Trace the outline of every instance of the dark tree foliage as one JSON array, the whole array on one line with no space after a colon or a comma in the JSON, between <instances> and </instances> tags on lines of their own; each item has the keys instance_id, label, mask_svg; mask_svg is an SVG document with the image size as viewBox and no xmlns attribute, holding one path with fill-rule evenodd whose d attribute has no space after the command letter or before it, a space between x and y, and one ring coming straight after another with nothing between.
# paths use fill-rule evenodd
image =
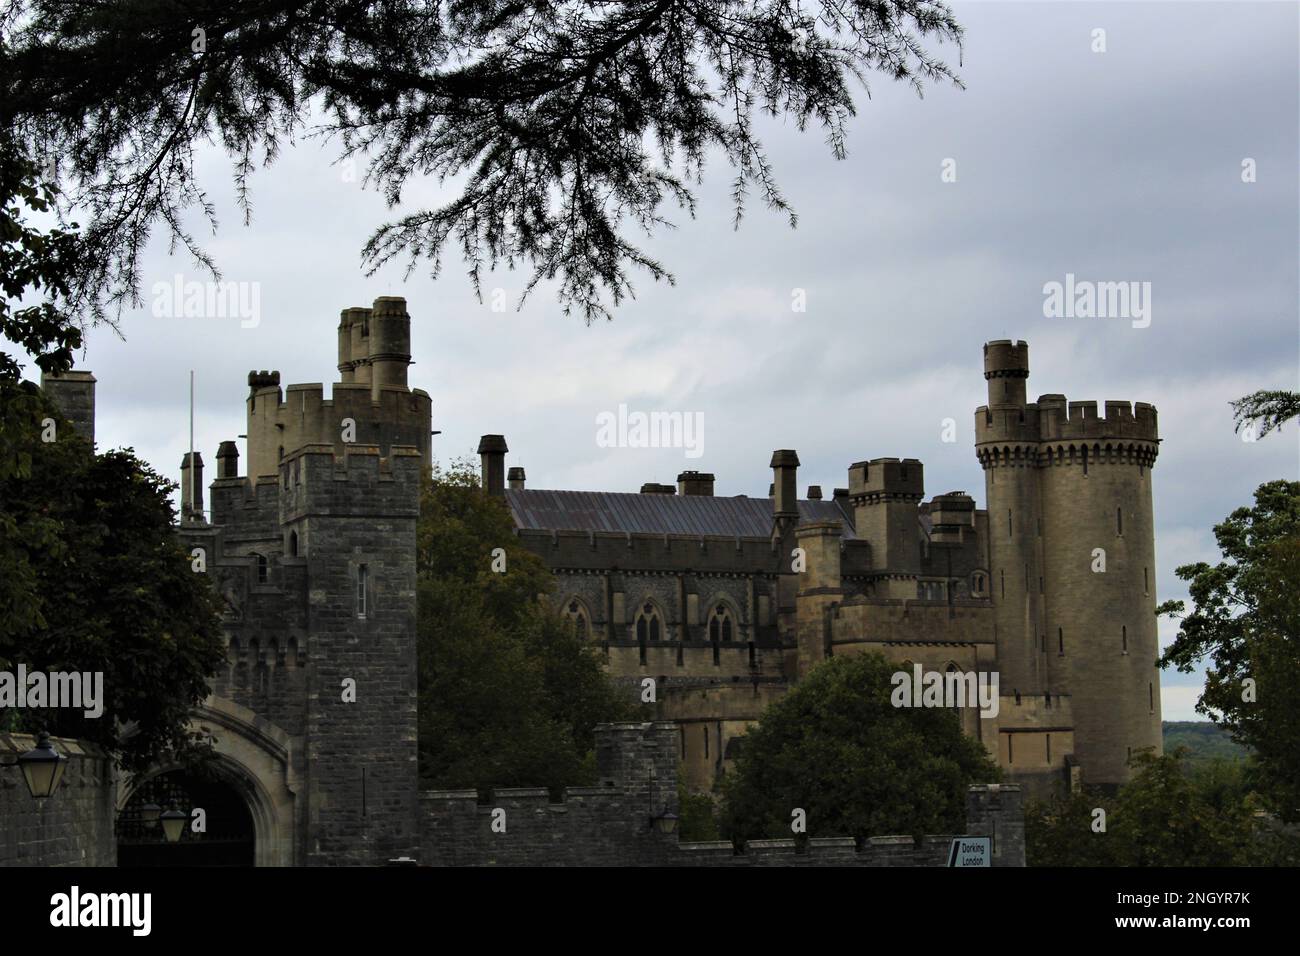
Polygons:
<instances>
[{"instance_id":1,"label":"dark tree foliage","mask_svg":"<svg viewBox=\"0 0 1300 956\"><path fill-rule=\"evenodd\" d=\"M1254 507L1240 507L1213 530L1224 560L1214 565L1203 562L1179 567L1176 574L1187 582L1194 609L1180 619L1180 631L1159 662L1189 673L1208 657L1206 685L1196 709L1229 731L1235 740L1254 751L1253 784L1278 815L1289 823L1300 821L1300 708L1295 691L1300 684L1300 482L1272 481L1257 488ZM1185 611L1184 601L1169 601L1157 613L1177 615Z\"/></svg>"},{"instance_id":2,"label":"dark tree foliage","mask_svg":"<svg viewBox=\"0 0 1300 956\"><path fill-rule=\"evenodd\" d=\"M1300 393L1282 390L1260 390L1232 402L1234 413L1235 431L1240 432L1243 427L1258 427L1258 438L1280 429L1284 423L1300 416Z\"/></svg>"},{"instance_id":3,"label":"dark tree foliage","mask_svg":"<svg viewBox=\"0 0 1300 956\"><path fill-rule=\"evenodd\" d=\"M448 244L460 247L476 290L486 269L529 265L528 293L539 281L558 279L559 301L593 321L633 292L629 268L672 281L666 267L636 246L628 234L666 225L664 200L692 213L692 191L709 159L730 164L737 221L751 191L795 221L754 127L759 112L821 127L834 157L845 156L845 123L854 114L853 85L876 72L922 90L926 81L961 81L926 45L962 39L961 27L941 0L607 0L186 0L14 0L0 17L0 126L15 129L42 165L55 167L73 186L63 210L84 209L89 267L79 279L75 301L96 318L139 299L141 249L158 224L201 265L217 270L183 219L196 209L214 225L213 206L195 176L196 146L212 139L233 156L236 194L247 220L253 210L246 187L256 166L273 161L284 144L311 131L335 140L343 158L368 159L367 181L395 207L412 179L453 182L459 193L442 207L405 213L373 232L362 253L371 271L396 256L438 274Z\"/></svg>"},{"instance_id":4,"label":"dark tree foliage","mask_svg":"<svg viewBox=\"0 0 1300 956\"><path fill-rule=\"evenodd\" d=\"M207 695L207 680L225 657L219 631L219 603L206 575L195 574L175 535L169 484L128 450L97 455L32 383L21 380L18 360L0 352L0 670L103 672L104 713L87 719L79 709L25 709L0 712L5 729L50 732L97 742L129 770L140 770L162 759L197 759L206 749L186 731L190 710ZM54 188L8 136L0 135L0 333L25 351L44 372L69 370L82 335L61 307L73 285L81 254L75 231L34 229L24 220L24 211L42 212L54 198ZM24 296L35 296L36 304L18 307Z\"/></svg>"},{"instance_id":5,"label":"dark tree foliage","mask_svg":"<svg viewBox=\"0 0 1300 956\"><path fill-rule=\"evenodd\" d=\"M576 635L572 626L537 598L553 588L553 577L542 561L519 544L504 504L483 492L471 468L461 462L446 471L436 469L422 500L418 537L419 665L419 739L421 779L431 786L485 790L502 786L545 786L553 790L594 782L594 727L599 722L632 719L635 710L608 681L594 647ZM494 549L504 550L504 573L493 569Z\"/></svg>"},{"instance_id":6,"label":"dark tree foliage","mask_svg":"<svg viewBox=\"0 0 1300 956\"><path fill-rule=\"evenodd\" d=\"M980 743L964 734L955 712L947 708L895 708L891 703L891 675L898 669L878 653L826 660L764 712L758 724L748 731L733 770L723 781L723 831L737 844L756 838L790 838L793 809L806 811L807 837L851 836L859 839L883 834L964 833L967 787L972 784L997 780L999 772Z\"/></svg>"},{"instance_id":7,"label":"dark tree foliage","mask_svg":"<svg viewBox=\"0 0 1300 956\"><path fill-rule=\"evenodd\" d=\"M1027 864L1033 866L1189 867L1271 865L1294 866L1300 858L1300 840L1260 812L1257 797L1251 790L1248 776L1240 762L1212 761L1190 769L1185 765L1186 753L1181 748L1160 756L1144 751L1133 756L1134 777L1111 796L1085 789L1052 802L1028 804L1025 815Z\"/></svg>"},{"instance_id":8,"label":"dark tree foliage","mask_svg":"<svg viewBox=\"0 0 1300 956\"><path fill-rule=\"evenodd\" d=\"M219 623L219 600L206 575L196 574L175 533L170 494L173 486L127 450L95 454L29 382L16 385L41 414L18 438L18 450L24 465L0 479L0 668L14 673L20 662L30 671L103 672L104 713L93 719L74 709L20 710L5 715L19 722L10 729L42 730L96 742L115 755L124 768L141 771L164 758L182 760L200 757L205 749L186 729L191 709L208 695L207 681L225 658ZM57 441L45 441L41 420L55 422Z\"/></svg>"},{"instance_id":9,"label":"dark tree foliage","mask_svg":"<svg viewBox=\"0 0 1300 956\"><path fill-rule=\"evenodd\" d=\"M40 172L11 138L0 133L0 335L34 357L37 366L45 372L65 372L72 366L74 353L82 344L81 331L59 307L68 296L81 261L77 234L71 230L56 229L45 231L33 228L26 220L25 212L44 213L57 202L57 188L51 183L41 181ZM0 378L12 383L18 380L20 366L9 354L0 351ZM0 475L10 457L4 442L4 423L0 422ZM33 293L39 296L38 302L19 307L18 301Z\"/></svg>"}]
</instances>

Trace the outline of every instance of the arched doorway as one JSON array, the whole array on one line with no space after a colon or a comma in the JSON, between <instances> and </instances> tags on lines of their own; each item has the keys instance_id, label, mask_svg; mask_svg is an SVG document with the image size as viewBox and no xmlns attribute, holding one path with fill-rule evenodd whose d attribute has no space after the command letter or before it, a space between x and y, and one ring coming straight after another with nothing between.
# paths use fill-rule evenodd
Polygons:
<instances>
[{"instance_id":1,"label":"arched doorway","mask_svg":"<svg viewBox=\"0 0 1300 956\"><path fill-rule=\"evenodd\" d=\"M119 867L180 866L252 866L254 862L255 834L253 817L243 796L229 782L210 772L175 770L156 775L138 786L118 815L116 829ZM192 816L177 844L166 843L160 825L144 822L144 807L153 803L163 810L178 809ZM195 808L204 810L206 832L195 832L191 824Z\"/></svg>"}]
</instances>

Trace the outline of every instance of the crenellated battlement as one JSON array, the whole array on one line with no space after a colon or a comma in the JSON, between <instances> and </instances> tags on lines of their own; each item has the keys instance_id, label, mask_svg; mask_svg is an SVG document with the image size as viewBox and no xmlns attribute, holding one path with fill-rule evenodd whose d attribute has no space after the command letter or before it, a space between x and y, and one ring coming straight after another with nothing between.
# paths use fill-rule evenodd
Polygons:
<instances>
[{"instance_id":1,"label":"crenellated battlement","mask_svg":"<svg viewBox=\"0 0 1300 956\"><path fill-rule=\"evenodd\" d=\"M412 447L394 446L386 456L377 446L347 446L343 454L338 456L333 445L318 444L306 446L285 456L280 472L280 522L288 523L308 515L333 515L351 517L411 517L417 513L424 462L419 451Z\"/></svg>"},{"instance_id":2,"label":"crenellated battlement","mask_svg":"<svg viewBox=\"0 0 1300 956\"><path fill-rule=\"evenodd\" d=\"M1104 403L1105 417L1099 416L1097 401L1068 401L1064 395L1049 394L1021 409L980 407L975 414L976 454L983 467L1037 467L1082 462L1086 453L1091 461L1099 463L1130 463L1149 467L1158 455L1158 421L1156 409L1148 403L1109 400Z\"/></svg>"},{"instance_id":3,"label":"crenellated battlement","mask_svg":"<svg viewBox=\"0 0 1300 956\"><path fill-rule=\"evenodd\" d=\"M923 464L917 459L880 458L856 463L849 467L849 495L854 498L922 499L924 491Z\"/></svg>"}]
</instances>

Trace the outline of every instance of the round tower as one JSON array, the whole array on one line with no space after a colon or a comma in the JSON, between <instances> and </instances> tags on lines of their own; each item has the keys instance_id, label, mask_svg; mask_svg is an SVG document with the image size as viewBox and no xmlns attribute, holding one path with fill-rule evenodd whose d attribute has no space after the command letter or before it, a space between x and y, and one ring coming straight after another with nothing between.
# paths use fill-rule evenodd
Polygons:
<instances>
[{"instance_id":1,"label":"round tower","mask_svg":"<svg viewBox=\"0 0 1300 956\"><path fill-rule=\"evenodd\" d=\"M1029 373L1028 345L1023 341L998 340L984 345L984 365L989 404L975 411L976 453L985 473L988 520L988 554L991 597L994 605L1000 686L1005 694L1040 694L1048 688L1043 646L1041 534L1042 530L1038 472L1039 457L1037 408L1026 404L1026 384Z\"/></svg>"},{"instance_id":2,"label":"round tower","mask_svg":"<svg viewBox=\"0 0 1300 956\"><path fill-rule=\"evenodd\" d=\"M385 296L374 300L370 318L369 353L373 391L376 401L380 390L384 386L407 388L407 370L411 360L410 347L410 322L405 297Z\"/></svg>"},{"instance_id":3,"label":"round tower","mask_svg":"<svg viewBox=\"0 0 1300 956\"><path fill-rule=\"evenodd\" d=\"M1126 760L1140 748L1162 748L1154 583L1155 566L1151 473L1159 442L1155 409L1150 404L1106 401L1104 418L1098 418L1096 402L1067 402L1063 395L1044 395L1037 402L1040 420L1040 479L1044 548L1046 657L1052 690L1072 695L1076 752L1086 784L1116 785L1130 778Z\"/></svg>"}]
</instances>

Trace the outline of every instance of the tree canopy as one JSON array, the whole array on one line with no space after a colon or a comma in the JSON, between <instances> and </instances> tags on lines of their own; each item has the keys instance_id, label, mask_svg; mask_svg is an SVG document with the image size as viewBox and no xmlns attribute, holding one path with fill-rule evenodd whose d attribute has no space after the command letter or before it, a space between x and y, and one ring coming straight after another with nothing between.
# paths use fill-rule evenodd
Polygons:
<instances>
[{"instance_id":1,"label":"tree canopy","mask_svg":"<svg viewBox=\"0 0 1300 956\"><path fill-rule=\"evenodd\" d=\"M955 711L947 708L895 708L891 703L891 675L898 669L879 654L832 658L818 665L786 695L772 704L747 733L731 774L724 778L722 824L725 834L737 844L749 839L791 837L792 810L805 810L808 836L852 836L856 838L891 834L964 833L967 786L998 779L999 771L979 742L963 734Z\"/></svg>"},{"instance_id":2,"label":"tree canopy","mask_svg":"<svg viewBox=\"0 0 1300 956\"><path fill-rule=\"evenodd\" d=\"M502 786L545 786L553 790L594 782L594 727L599 722L632 719L635 707L608 681L594 646L576 634L571 624L538 598L553 588L553 577L543 563L517 541L510 516L501 501L484 493L470 465L457 462L447 469L436 469L422 499L418 536L419 666L419 737L421 778L427 786L486 789Z\"/></svg>"},{"instance_id":3,"label":"tree canopy","mask_svg":"<svg viewBox=\"0 0 1300 956\"><path fill-rule=\"evenodd\" d=\"M130 770L142 769L164 757L191 756L204 749L186 731L190 710L207 695L207 680L225 657L219 629L219 602L206 575L195 574L175 534L170 484L128 450L96 454L34 384L21 380L19 360L0 352L0 668L13 674L20 663L30 672L103 673L103 713L92 718L75 708L5 709L5 729L49 732L94 741ZM54 199L54 186L41 180L38 169L4 135L0 140L0 332L30 355L44 372L68 371L82 337L58 305L73 284L79 258L76 236L67 230L36 230L24 221L24 210L39 211ZM38 293L39 304L16 307L27 293Z\"/></svg>"},{"instance_id":4,"label":"tree canopy","mask_svg":"<svg viewBox=\"0 0 1300 956\"><path fill-rule=\"evenodd\" d=\"M214 206L195 173L196 146L214 140L232 157L237 201L250 217L249 176L298 137L316 132L338 144L339 158L367 160L366 181L396 207L411 182L426 177L454 184L458 193L441 207L405 213L372 233L362 252L371 271L395 257L438 274L447 246L459 246L476 289L486 269L531 266L530 292L538 281L558 279L558 300L592 322L633 292L629 268L671 280L668 269L632 242L631 234L667 225L665 202L692 213L693 189L710 159L728 163L737 222L751 192L795 221L755 128L757 113L788 117L799 129L819 125L834 157L844 157L855 84L876 73L923 90L926 82L961 81L928 46L962 40L962 29L942 0L758 0L527 0L195 0L182 4L149 0L13 0L0 15L0 128L12 130L37 163L71 185L61 211L83 210L87 269L78 277L73 302L96 319L139 299L140 254L155 226L215 274L217 266L184 221L194 211L216 226Z\"/></svg>"},{"instance_id":5,"label":"tree canopy","mask_svg":"<svg viewBox=\"0 0 1300 956\"><path fill-rule=\"evenodd\" d=\"M20 465L0 479L0 668L14 674L19 663L29 672L103 672L103 715L87 718L80 709L52 708L7 711L11 729L49 732L96 742L114 755L125 768L138 771L166 757L184 759L204 750L187 730L190 711L208 695L207 681L225 657L219 626L220 601L206 575L194 573L175 533L170 483L127 450L95 454L34 386L20 382L16 387L41 415L15 436ZM42 440L50 436L42 422L53 422L55 441Z\"/></svg>"},{"instance_id":6,"label":"tree canopy","mask_svg":"<svg viewBox=\"0 0 1300 956\"><path fill-rule=\"evenodd\" d=\"M1196 709L1227 729L1237 741L1254 751L1254 784L1278 815L1288 822L1300 821L1300 705L1294 691L1300 684L1300 523L1300 482L1272 481L1257 488L1254 507L1241 507L1213 529L1223 560L1216 564L1200 562L1179 567L1176 574L1187 582L1193 610L1181 617L1179 634L1159 662L1188 673L1208 658L1206 683ZM1168 601L1157 609L1160 614L1183 615L1184 601Z\"/></svg>"},{"instance_id":7,"label":"tree canopy","mask_svg":"<svg viewBox=\"0 0 1300 956\"><path fill-rule=\"evenodd\" d=\"M1111 796L1086 789L1050 803L1032 803L1025 809L1027 865L1034 866L1204 867L1209 866L1294 865L1300 858L1300 846L1294 836L1257 812L1260 808L1241 763L1218 760L1188 769L1185 750L1181 748L1159 756L1145 750L1133 756L1134 777Z\"/></svg>"}]
</instances>

